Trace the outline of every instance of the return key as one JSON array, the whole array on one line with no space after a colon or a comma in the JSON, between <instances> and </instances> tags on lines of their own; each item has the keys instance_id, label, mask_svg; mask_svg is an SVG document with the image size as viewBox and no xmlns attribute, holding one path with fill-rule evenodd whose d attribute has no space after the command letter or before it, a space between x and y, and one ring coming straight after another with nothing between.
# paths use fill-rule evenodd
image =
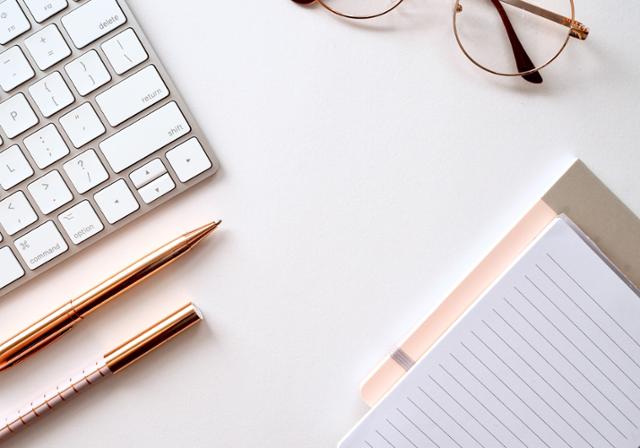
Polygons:
<instances>
[{"instance_id":1,"label":"return key","mask_svg":"<svg viewBox=\"0 0 640 448\"><path fill-rule=\"evenodd\" d=\"M169 95L168 89L161 78L157 70L154 66L149 66L140 71L102 93L96 96L96 101L110 124L115 127L133 116L165 98Z\"/></svg>"}]
</instances>

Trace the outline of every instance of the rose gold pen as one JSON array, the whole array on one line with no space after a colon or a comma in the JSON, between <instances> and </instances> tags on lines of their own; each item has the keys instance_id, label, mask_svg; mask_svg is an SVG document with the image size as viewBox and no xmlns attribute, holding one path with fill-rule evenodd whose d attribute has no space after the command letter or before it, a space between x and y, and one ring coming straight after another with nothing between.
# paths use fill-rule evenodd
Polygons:
<instances>
[{"instance_id":1,"label":"rose gold pen","mask_svg":"<svg viewBox=\"0 0 640 448\"><path fill-rule=\"evenodd\" d=\"M119 372L153 350L203 319L198 309L192 304L187 304L167 317L105 355L75 375L71 376L54 388L38 397L19 410L0 420L0 442L17 432L63 403L75 397L77 394L111 375Z\"/></svg>"},{"instance_id":2,"label":"rose gold pen","mask_svg":"<svg viewBox=\"0 0 640 448\"><path fill-rule=\"evenodd\" d=\"M73 299L56 309L0 345L0 371L8 368L48 345L69 330L82 319L102 306L119 296L124 292L178 259L218 227L220 220L205 225L183 235L169 242L142 258L78 297Z\"/></svg>"}]
</instances>

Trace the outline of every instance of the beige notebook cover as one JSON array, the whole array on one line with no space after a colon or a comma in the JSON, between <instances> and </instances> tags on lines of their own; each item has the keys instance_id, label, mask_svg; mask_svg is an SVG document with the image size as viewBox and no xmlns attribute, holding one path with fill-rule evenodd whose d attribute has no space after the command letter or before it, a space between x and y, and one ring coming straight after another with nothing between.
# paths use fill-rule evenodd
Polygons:
<instances>
[{"instance_id":1,"label":"beige notebook cover","mask_svg":"<svg viewBox=\"0 0 640 448\"><path fill-rule=\"evenodd\" d=\"M560 214L565 214L593 240L609 259L633 285L640 285L640 220L580 161L576 161L566 172L478 265L444 300L441 305L401 342L396 350L381 362L363 382L361 392L363 400L371 406L384 396L427 351L433 344L506 269L525 248Z\"/></svg>"}]
</instances>

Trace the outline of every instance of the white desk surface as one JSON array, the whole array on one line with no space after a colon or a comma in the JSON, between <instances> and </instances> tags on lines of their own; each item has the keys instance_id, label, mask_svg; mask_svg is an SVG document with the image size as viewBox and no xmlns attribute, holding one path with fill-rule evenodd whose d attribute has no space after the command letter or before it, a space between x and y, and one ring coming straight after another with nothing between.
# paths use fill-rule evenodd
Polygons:
<instances>
[{"instance_id":1,"label":"white desk surface","mask_svg":"<svg viewBox=\"0 0 640 448\"><path fill-rule=\"evenodd\" d=\"M193 254L88 319L51 348L0 376L0 408L9 410L186 301L195 300L206 314L206 324L180 337L129 370L92 390L6 444L10 447L322 447L332 447L367 410L358 396L358 384L382 356L458 282L577 156L636 212L640 214L640 81L637 25L640 21L640 4L635 0L606 1L576 0L578 16L593 29L588 42L572 42L565 54L545 72L544 86L531 86L518 79L497 79L476 69L459 53L451 28L451 0L406 0L404 7L375 26L350 25L317 8L302 8L287 0L184 2L129 0L132 7L215 148L223 167L217 177L138 221L74 259L0 300L0 327L3 339L46 311L178 233L216 217L225 219L221 231Z\"/></svg>"}]
</instances>

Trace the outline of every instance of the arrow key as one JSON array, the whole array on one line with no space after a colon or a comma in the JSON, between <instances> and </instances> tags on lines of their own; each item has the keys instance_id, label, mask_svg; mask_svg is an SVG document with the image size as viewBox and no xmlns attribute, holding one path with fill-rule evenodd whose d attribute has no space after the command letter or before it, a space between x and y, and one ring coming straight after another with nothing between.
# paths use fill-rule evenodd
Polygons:
<instances>
[{"instance_id":1,"label":"arrow key","mask_svg":"<svg viewBox=\"0 0 640 448\"><path fill-rule=\"evenodd\" d=\"M124 179L120 179L103 189L94 195L95 201L109 223L114 224L139 209L139 205Z\"/></svg>"},{"instance_id":2,"label":"arrow key","mask_svg":"<svg viewBox=\"0 0 640 448\"><path fill-rule=\"evenodd\" d=\"M167 172L166 167L160 159L155 159L129 174L135 188L139 189Z\"/></svg>"},{"instance_id":3,"label":"arrow key","mask_svg":"<svg viewBox=\"0 0 640 448\"><path fill-rule=\"evenodd\" d=\"M149 204L164 195L171 191L175 188L175 184L168 173L164 175L152 182L148 184L144 187L138 190L142 198L145 203Z\"/></svg>"},{"instance_id":4,"label":"arrow key","mask_svg":"<svg viewBox=\"0 0 640 448\"><path fill-rule=\"evenodd\" d=\"M179 180L184 183L194 178L204 172L212 168L212 164L196 137L194 137L167 152L166 157L177 175Z\"/></svg>"}]
</instances>

